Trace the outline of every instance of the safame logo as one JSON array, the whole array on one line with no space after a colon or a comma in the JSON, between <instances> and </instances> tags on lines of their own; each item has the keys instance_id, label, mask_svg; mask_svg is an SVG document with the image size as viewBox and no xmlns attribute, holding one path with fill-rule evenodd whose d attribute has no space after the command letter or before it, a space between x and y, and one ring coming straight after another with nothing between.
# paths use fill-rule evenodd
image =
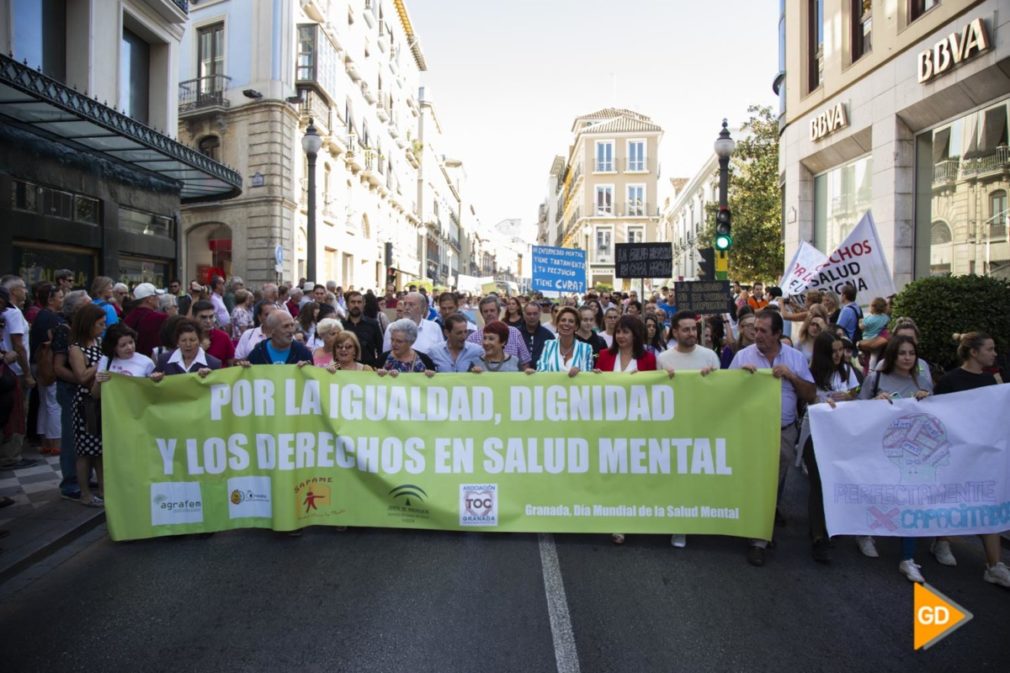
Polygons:
<instances>
[{"instance_id":1,"label":"safame logo","mask_svg":"<svg viewBox=\"0 0 1010 673\"><path fill-rule=\"evenodd\" d=\"M391 489L388 493L392 500L392 504L388 508L387 515L398 518L405 522L409 522L419 519L427 519L430 515L429 509L422 505L429 496L422 487L412 484L404 484Z\"/></svg>"},{"instance_id":2,"label":"safame logo","mask_svg":"<svg viewBox=\"0 0 1010 673\"><path fill-rule=\"evenodd\" d=\"M295 489L295 502L296 512L299 518L317 516L330 512L329 507L332 503L331 494L332 477L314 477L300 482Z\"/></svg>"}]
</instances>

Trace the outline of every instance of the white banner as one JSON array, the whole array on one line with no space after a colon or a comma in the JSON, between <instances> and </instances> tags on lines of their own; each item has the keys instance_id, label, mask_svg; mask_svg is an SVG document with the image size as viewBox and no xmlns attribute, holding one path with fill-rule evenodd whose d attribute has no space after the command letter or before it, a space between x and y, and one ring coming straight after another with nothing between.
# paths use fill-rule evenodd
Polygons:
<instances>
[{"instance_id":1,"label":"white banner","mask_svg":"<svg viewBox=\"0 0 1010 673\"><path fill-rule=\"evenodd\" d=\"M807 264L800 264L798 260L799 251L791 263L796 265L796 269L787 269L787 277L791 273L794 278L783 278L782 290L785 295L796 295L808 289L829 289L839 293L846 284L855 285L860 304L867 305L875 297L887 297L896 293L892 276L870 211L867 211L846 239L825 261L813 265L809 263L819 258L813 253L806 251ZM786 281L791 281L787 289Z\"/></svg>"},{"instance_id":2,"label":"white banner","mask_svg":"<svg viewBox=\"0 0 1010 673\"><path fill-rule=\"evenodd\" d=\"M811 275L813 271L826 265L828 261L828 256L812 245L805 241L801 241L800 245L789 264L779 284L785 296L797 296L806 290Z\"/></svg>"},{"instance_id":3,"label":"white banner","mask_svg":"<svg viewBox=\"0 0 1010 673\"><path fill-rule=\"evenodd\" d=\"M1010 530L1010 425L1002 421L1010 407L1010 385L1002 384L959 393L929 397L920 402L911 399L841 402L834 410L824 403L810 406L809 411L814 446L823 488L828 535L866 535L912 537L994 533Z\"/></svg>"}]
</instances>

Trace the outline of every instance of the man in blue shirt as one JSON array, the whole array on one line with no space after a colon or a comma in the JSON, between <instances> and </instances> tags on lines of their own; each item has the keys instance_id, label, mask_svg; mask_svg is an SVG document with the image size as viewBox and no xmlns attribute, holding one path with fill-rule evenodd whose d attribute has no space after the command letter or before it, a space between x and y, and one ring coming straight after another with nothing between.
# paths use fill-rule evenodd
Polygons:
<instances>
[{"instance_id":1,"label":"man in blue shirt","mask_svg":"<svg viewBox=\"0 0 1010 673\"><path fill-rule=\"evenodd\" d=\"M841 295L842 307L839 314L838 321L838 325L846 331L846 334L852 343L858 343L862 337L859 327L859 321L862 317L862 313L861 309L855 300L857 295L856 288L850 284L846 284L841 291Z\"/></svg>"},{"instance_id":2,"label":"man in blue shirt","mask_svg":"<svg viewBox=\"0 0 1010 673\"><path fill-rule=\"evenodd\" d=\"M783 345L780 341L784 324L780 312L770 309L763 309L756 314L755 325L755 343L740 350L730 365L729 369L743 369L752 373L759 369L770 369L775 377L781 380L780 455L779 463L778 496L781 495L789 466L795 459L795 445L799 434L796 424L798 399L810 404L816 400L816 386L803 353L791 347ZM767 540L752 540L747 557L749 563L756 566L764 565Z\"/></svg>"},{"instance_id":3,"label":"man in blue shirt","mask_svg":"<svg viewBox=\"0 0 1010 673\"><path fill-rule=\"evenodd\" d=\"M246 363L251 365L312 363L312 352L301 343L294 340L295 322L292 316L286 311L274 311L267 316L265 323L266 331L270 331L271 337L260 342L253 348Z\"/></svg>"},{"instance_id":4,"label":"man in blue shirt","mask_svg":"<svg viewBox=\"0 0 1010 673\"><path fill-rule=\"evenodd\" d=\"M428 354L435 364L438 373L457 372L467 372L474 363L478 362L484 351L481 346L467 341L467 337L469 333L466 317L459 313L454 313L443 318L443 331L447 340L430 350Z\"/></svg>"}]
</instances>

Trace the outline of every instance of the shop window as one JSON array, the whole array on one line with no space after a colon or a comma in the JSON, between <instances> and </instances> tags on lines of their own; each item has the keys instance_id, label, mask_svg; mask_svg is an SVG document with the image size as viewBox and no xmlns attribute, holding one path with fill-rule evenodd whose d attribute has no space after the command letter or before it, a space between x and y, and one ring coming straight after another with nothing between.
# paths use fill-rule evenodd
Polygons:
<instances>
[{"instance_id":1,"label":"shop window","mask_svg":"<svg viewBox=\"0 0 1010 673\"><path fill-rule=\"evenodd\" d=\"M35 184L20 180L12 180L12 209L29 212L38 212L38 202L37 197L40 190Z\"/></svg>"},{"instance_id":2,"label":"shop window","mask_svg":"<svg viewBox=\"0 0 1010 673\"><path fill-rule=\"evenodd\" d=\"M120 65L120 102L123 112L135 120L145 124L149 122L150 72L151 65L150 46L143 38L125 27L122 32Z\"/></svg>"},{"instance_id":3,"label":"shop window","mask_svg":"<svg viewBox=\"0 0 1010 673\"><path fill-rule=\"evenodd\" d=\"M1010 148L1008 144L1008 99L961 117L933 130L919 135L917 146L916 221L922 244L916 248L916 271L918 276L946 274L963 275L973 273L1010 279L1010 243L1007 239L1007 203L1010 192Z\"/></svg>"},{"instance_id":4,"label":"shop window","mask_svg":"<svg viewBox=\"0 0 1010 673\"><path fill-rule=\"evenodd\" d=\"M174 218L167 217L122 207L119 208L119 227L121 231L148 236L155 236L173 239L175 238Z\"/></svg>"},{"instance_id":5,"label":"shop window","mask_svg":"<svg viewBox=\"0 0 1010 673\"><path fill-rule=\"evenodd\" d=\"M830 170L814 178L814 245L824 252L830 253L845 239L871 205L872 195L872 159L867 156Z\"/></svg>"},{"instance_id":6,"label":"shop window","mask_svg":"<svg viewBox=\"0 0 1010 673\"><path fill-rule=\"evenodd\" d=\"M43 214L62 219L73 219L73 206L74 196L72 193L54 189L43 189Z\"/></svg>"},{"instance_id":7,"label":"shop window","mask_svg":"<svg viewBox=\"0 0 1010 673\"><path fill-rule=\"evenodd\" d=\"M99 208L100 202L96 199L80 195L76 195L74 199L74 220L78 222L97 225L100 221L100 212Z\"/></svg>"}]
</instances>

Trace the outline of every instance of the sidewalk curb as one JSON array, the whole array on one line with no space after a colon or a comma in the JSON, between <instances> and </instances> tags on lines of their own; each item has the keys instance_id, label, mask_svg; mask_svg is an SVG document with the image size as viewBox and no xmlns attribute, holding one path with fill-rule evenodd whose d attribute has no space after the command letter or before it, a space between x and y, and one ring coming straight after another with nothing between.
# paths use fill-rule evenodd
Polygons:
<instances>
[{"instance_id":1,"label":"sidewalk curb","mask_svg":"<svg viewBox=\"0 0 1010 673\"><path fill-rule=\"evenodd\" d=\"M7 581L35 563L51 555L81 536L105 522L106 518L104 509L96 509L91 516L79 518L71 522L65 522L62 527L57 528L56 535L33 541L20 548L12 550L4 550L0 555L0 585Z\"/></svg>"}]
</instances>

